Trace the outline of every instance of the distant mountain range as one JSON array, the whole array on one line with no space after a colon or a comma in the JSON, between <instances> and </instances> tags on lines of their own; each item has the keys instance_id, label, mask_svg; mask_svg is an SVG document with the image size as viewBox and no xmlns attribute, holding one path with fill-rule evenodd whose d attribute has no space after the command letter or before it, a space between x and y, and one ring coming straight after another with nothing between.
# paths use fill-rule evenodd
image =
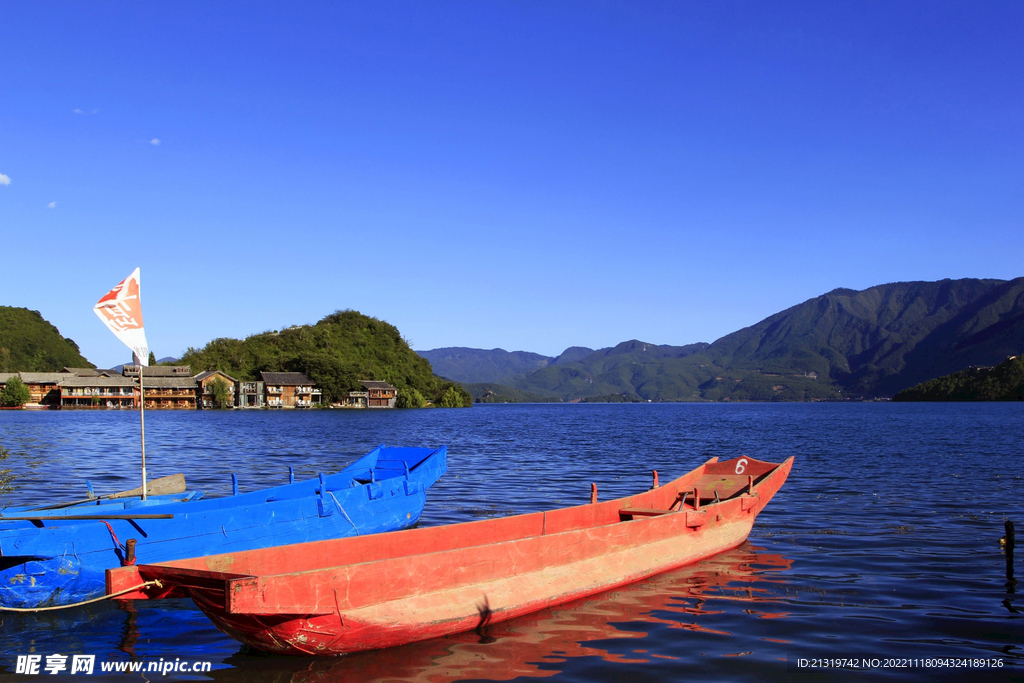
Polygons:
<instances>
[{"instance_id":1,"label":"distant mountain range","mask_svg":"<svg viewBox=\"0 0 1024 683\"><path fill-rule=\"evenodd\" d=\"M464 384L477 401L565 401L814 400L891 397L904 389L975 366L994 366L1024 350L1024 277L1012 280L970 279L885 284L860 291L837 289L799 304L713 342L673 346L631 340L603 350L572 346L555 357L522 351L449 348L413 353L392 326L354 311L340 311L316 323L250 337L245 340L217 339L202 349L190 349L178 362L191 365L194 371L217 367L249 379L260 369L304 371L324 388L325 396L342 396L363 377L383 379L434 400L451 389L468 401L466 393L435 376ZM35 310L0 306L0 372L60 370L64 367L91 367L72 340L65 338Z\"/></svg>"},{"instance_id":2,"label":"distant mountain range","mask_svg":"<svg viewBox=\"0 0 1024 683\"><path fill-rule=\"evenodd\" d=\"M499 348L488 350L459 347L447 347L416 352L429 361L436 374L463 383L488 383L526 375L552 365L565 364L581 360L595 351L585 347L570 347L557 357L551 357L531 352L517 351L510 352Z\"/></svg>"},{"instance_id":3,"label":"distant mountain range","mask_svg":"<svg viewBox=\"0 0 1024 683\"><path fill-rule=\"evenodd\" d=\"M804 400L887 397L916 384L975 365L995 365L1024 347L1024 277L1009 281L969 279L884 284L861 291L837 289L804 302L713 342L666 347L634 340L596 351L576 346L555 358L519 351L464 349L442 349L420 352L441 376L465 383L488 383L491 395L502 395L494 384L561 400Z\"/></svg>"}]
</instances>

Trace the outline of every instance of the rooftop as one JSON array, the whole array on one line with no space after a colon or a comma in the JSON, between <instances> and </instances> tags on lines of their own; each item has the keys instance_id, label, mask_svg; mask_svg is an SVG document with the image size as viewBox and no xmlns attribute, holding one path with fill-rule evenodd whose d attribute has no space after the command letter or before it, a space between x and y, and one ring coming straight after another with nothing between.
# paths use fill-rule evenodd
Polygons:
<instances>
[{"instance_id":1,"label":"rooftop","mask_svg":"<svg viewBox=\"0 0 1024 683\"><path fill-rule=\"evenodd\" d=\"M389 390L393 391L397 388L385 382L381 381L360 381L360 384L369 390Z\"/></svg>"},{"instance_id":2,"label":"rooftop","mask_svg":"<svg viewBox=\"0 0 1024 683\"><path fill-rule=\"evenodd\" d=\"M228 379L233 382L239 381L222 371L218 370L207 370L195 375L195 379L200 382L212 376L216 375L220 375Z\"/></svg>"},{"instance_id":3,"label":"rooftop","mask_svg":"<svg viewBox=\"0 0 1024 683\"><path fill-rule=\"evenodd\" d=\"M59 372L54 373L32 372L20 372L19 375L22 381L26 383L43 384L56 384L63 380L73 376L69 373Z\"/></svg>"},{"instance_id":4,"label":"rooftop","mask_svg":"<svg viewBox=\"0 0 1024 683\"><path fill-rule=\"evenodd\" d=\"M260 371L261 378L267 385L290 386L313 385L313 382L304 373L298 372L266 372Z\"/></svg>"},{"instance_id":5,"label":"rooftop","mask_svg":"<svg viewBox=\"0 0 1024 683\"><path fill-rule=\"evenodd\" d=\"M87 377L75 376L66 378L60 382L60 386L65 387L126 387L135 387L136 383L133 379L119 376L101 376Z\"/></svg>"},{"instance_id":6,"label":"rooftop","mask_svg":"<svg viewBox=\"0 0 1024 683\"><path fill-rule=\"evenodd\" d=\"M96 377L102 374L100 370L93 368L88 368L68 367L64 366L63 372L73 374L79 377Z\"/></svg>"},{"instance_id":7,"label":"rooftop","mask_svg":"<svg viewBox=\"0 0 1024 683\"><path fill-rule=\"evenodd\" d=\"M144 377L191 377L191 367L186 365L184 366L147 366L143 373ZM126 376L134 376L138 374L138 366L131 364L123 366L122 373Z\"/></svg>"}]
</instances>

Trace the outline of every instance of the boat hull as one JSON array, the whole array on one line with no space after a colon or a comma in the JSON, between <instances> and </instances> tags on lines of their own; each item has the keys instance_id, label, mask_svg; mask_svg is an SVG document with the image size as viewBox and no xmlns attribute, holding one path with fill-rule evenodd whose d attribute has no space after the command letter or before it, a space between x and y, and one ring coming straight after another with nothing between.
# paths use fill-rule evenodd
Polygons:
<instances>
[{"instance_id":1,"label":"boat hull","mask_svg":"<svg viewBox=\"0 0 1024 683\"><path fill-rule=\"evenodd\" d=\"M292 617L225 614L220 596L209 592L193 591L192 596L197 605L219 629L236 639L262 651L296 655L344 654L390 647L472 630L632 583L706 558L739 546L746 540L751 528L749 520L692 535L685 549L680 549L675 535L649 544L617 543L615 539L599 538L590 539L593 544L622 546L615 550L556 567L541 567L514 577L422 595L413 600L401 599L339 614Z\"/></svg>"},{"instance_id":2,"label":"boat hull","mask_svg":"<svg viewBox=\"0 0 1024 683\"><path fill-rule=\"evenodd\" d=\"M152 578L184 590L223 632L257 649L280 654L335 655L394 646L475 629L628 584L730 550L746 541L757 515L784 482L793 460L777 465L745 459L718 464L713 461L667 485L633 497L542 513L401 532L374 539L353 539L325 544L308 544L300 550L339 564L325 567L287 559L300 548L277 548L230 558L198 558L169 565L138 567L136 575L108 576L108 591ZM680 493L712 483L716 502L678 505ZM745 491L737 487L738 477L722 473L752 464L762 465L756 486L751 478ZM220 573L210 566L231 563Z\"/></svg>"},{"instance_id":3,"label":"boat hull","mask_svg":"<svg viewBox=\"0 0 1024 683\"><path fill-rule=\"evenodd\" d=\"M170 513L172 519L104 519L105 512L97 511L95 520L62 520L57 515L38 522L0 520L0 606L30 608L73 603L104 596L106 570L129 564L124 543L134 538L137 562L163 562L192 556L241 551L404 529L417 524L425 503L426 490L446 471L446 448L435 449L377 449L341 472L324 478L327 494L321 495L319 479L230 497L139 508L137 514ZM404 469L402 460L387 457L396 454L401 457L417 455L422 458L409 472ZM125 516L137 513L127 510L119 510Z\"/></svg>"}]
</instances>

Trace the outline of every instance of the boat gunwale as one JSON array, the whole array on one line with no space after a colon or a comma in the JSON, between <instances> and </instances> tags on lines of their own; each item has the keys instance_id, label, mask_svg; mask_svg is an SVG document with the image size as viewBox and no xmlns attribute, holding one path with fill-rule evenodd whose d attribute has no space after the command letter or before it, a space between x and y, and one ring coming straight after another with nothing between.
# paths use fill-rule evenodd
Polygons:
<instances>
[{"instance_id":1,"label":"boat gunwale","mask_svg":"<svg viewBox=\"0 0 1024 683\"><path fill-rule=\"evenodd\" d=\"M304 500L318 497L319 475L298 481L232 495L216 496L174 501L165 500L151 505L126 508L123 515L165 513L174 514L177 522L188 521L190 515L199 520L204 515L220 516L240 509L270 505L283 506L301 504ZM30 535L44 529L61 529L66 533L68 529L95 521L102 521L111 512L102 505L97 505L77 514L91 519L65 519L69 514L47 514L41 515L44 526L35 526L20 519L0 516L0 538L9 542L26 533ZM335 488L328 488L329 493L339 494L353 488L365 487L372 483L394 485L402 480L404 470L395 468L383 468L396 474L372 481L359 479L363 472L373 470L382 450L387 448L383 443L339 470L323 477L330 483L334 479ZM409 469L409 474L416 472L445 446L435 448L415 448L426 453ZM274 491L301 487L314 487L303 495L274 496ZM359 483L357 487L337 487L342 474ZM371 461L371 465L364 464Z\"/></svg>"},{"instance_id":2,"label":"boat gunwale","mask_svg":"<svg viewBox=\"0 0 1024 683\"><path fill-rule=\"evenodd\" d=\"M148 564L138 565L137 570L144 578L175 575L179 572L196 577L195 571L209 578L223 580L225 592L230 582L250 580L286 579L346 567L356 568L380 563L468 550L545 537L555 537L564 534L620 525L625 521L652 524L667 516L673 516L680 512L696 512L692 506L668 512L664 515L635 518L631 520L613 519L607 521L595 519L594 523L576 525L553 532L546 531L546 516L550 513L563 513L599 506L624 512L635 499L655 495L659 489L669 489L687 478L698 479L703 476L708 465L719 464L719 457L713 457L695 468L658 487L610 500L488 519L466 521L448 525L400 530L388 533L389 540L397 540L402 536L458 527L460 531L477 526L491 525L514 526L530 517L541 517L545 522L540 533L527 532L522 535L466 545L454 541L451 547L415 552L402 552L393 542L391 554L362 561L323 565L296 570L271 573L231 572L198 568L183 565L203 558L208 565L231 558L232 564L247 553L260 553L267 549L260 549ZM793 455L778 464L741 455L754 464L771 466L769 469L754 477L754 487L794 460ZM340 544L358 542L358 536L311 542L317 544ZM716 503L702 503L699 510L704 510L711 506L738 500L743 497L742 492ZM291 546L303 546L309 543L298 543ZM210 586L204 586L202 590L211 590ZM277 546L286 549L289 545ZM683 492L677 489L677 496ZM724 462L740 459L734 458Z\"/></svg>"},{"instance_id":3,"label":"boat gunwale","mask_svg":"<svg viewBox=\"0 0 1024 683\"><path fill-rule=\"evenodd\" d=\"M382 443L336 472L223 498L133 508L110 518L110 509L124 502L88 507L88 513L69 520L66 515L41 516L33 521L0 518L0 606L36 608L60 593L59 605L109 594L105 574L110 570L136 566L126 563L127 544L135 539L138 565L220 553L243 552L285 543L314 542L352 534L370 534L411 526L420 518L428 489L447 471L447 446L386 446ZM383 465L373 485L353 485L349 477L367 471L379 462ZM141 519L159 510L174 514L171 519ZM309 494L276 496L282 488L294 492L301 485ZM221 501L221 507L208 507L210 501ZM19 575L31 575L32 581L22 580Z\"/></svg>"}]
</instances>

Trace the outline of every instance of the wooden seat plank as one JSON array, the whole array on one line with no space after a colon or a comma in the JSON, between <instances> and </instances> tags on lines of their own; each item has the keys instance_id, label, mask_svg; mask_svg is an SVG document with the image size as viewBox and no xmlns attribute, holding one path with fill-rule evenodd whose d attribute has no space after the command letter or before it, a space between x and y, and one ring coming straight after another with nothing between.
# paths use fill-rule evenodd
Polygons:
<instances>
[{"instance_id":1,"label":"wooden seat plank","mask_svg":"<svg viewBox=\"0 0 1024 683\"><path fill-rule=\"evenodd\" d=\"M674 510L653 509L645 508L623 508L619 510L620 516L657 516L677 512Z\"/></svg>"}]
</instances>

